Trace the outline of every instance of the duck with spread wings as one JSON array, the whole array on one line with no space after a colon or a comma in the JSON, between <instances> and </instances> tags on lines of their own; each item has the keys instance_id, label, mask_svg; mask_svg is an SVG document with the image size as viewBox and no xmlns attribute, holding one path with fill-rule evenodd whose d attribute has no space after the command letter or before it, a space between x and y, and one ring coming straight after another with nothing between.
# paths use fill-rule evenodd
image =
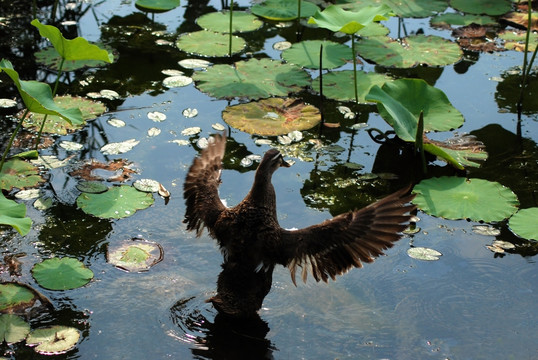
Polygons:
<instances>
[{"instance_id":1,"label":"duck with spread wings","mask_svg":"<svg viewBox=\"0 0 538 360\"><path fill-rule=\"evenodd\" d=\"M225 153L226 139L225 135L215 135L199 157L195 158L190 168L184 184L184 196L186 203L185 222L188 230L196 231L197 236L201 235L204 228L216 239L224 258L217 284L217 294L208 300L221 313L235 317L254 317L271 287L274 267L278 264L288 267L295 285L298 269L302 280L306 281L308 272L317 281L327 281L355 267L360 268L363 262L370 263L399 240L411 217L410 213L415 207L409 203L414 196L409 194L409 188L398 191L362 209L345 213L318 224L297 230L287 230L280 227L277 219L275 191L271 182L272 175L279 167L290 167L278 150L272 149L266 152L257 169L252 187L244 199L236 206L229 208L224 205L219 196L218 189L221 182L222 159Z\"/></svg>"}]
</instances>

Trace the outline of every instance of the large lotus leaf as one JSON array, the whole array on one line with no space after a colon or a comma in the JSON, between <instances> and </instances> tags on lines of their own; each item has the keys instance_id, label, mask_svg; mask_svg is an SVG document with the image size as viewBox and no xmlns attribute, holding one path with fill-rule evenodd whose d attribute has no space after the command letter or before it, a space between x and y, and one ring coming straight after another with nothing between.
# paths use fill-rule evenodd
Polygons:
<instances>
[{"instance_id":1,"label":"large lotus leaf","mask_svg":"<svg viewBox=\"0 0 538 360\"><path fill-rule=\"evenodd\" d=\"M19 233L24 236L29 232L32 224L32 220L28 217L26 217L26 206L23 204L19 204L14 201L5 198L0 190L0 224L12 226ZM1 180L1 174L0 176L0 182Z\"/></svg>"},{"instance_id":2,"label":"large lotus leaf","mask_svg":"<svg viewBox=\"0 0 538 360\"><path fill-rule=\"evenodd\" d=\"M267 0L259 4L252 6L251 10L253 14L270 20L281 21L287 21L295 19L298 17L299 1L287 0ZM319 9L316 5L310 2L304 0L300 2L301 18L305 17L309 17L315 14Z\"/></svg>"},{"instance_id":3,"label":"large lotus leaf","mask_svg":"<svg viewBox=\"0 0 538 360\"><path fill-rule=\"evenodd\" d=\"M213 66L204 71L197 71L193 76L196 85L200 90L217 98L225 98L230 99L236 97L255 99L264 98L272 96L286 96L290 93L298 91L310 84L310 77L307 72L296 66L291 64L284 64L278 61L267 59L251 59L249 60L236 62L234 66L222 64Z\"/></svg>"},{"instance_id":4,"label":"large lotus leaf","mask_svg":"<svg viewBox=\"0 0 538 360\"><path fill-rule=\"evenodd\" d=\"M481 148L471 146L462 148L454 147L454 145L439 142L431 143L426 143L426 138L423 145L424 146L424 150L438 157L443 159L455 167L462 170L466 167L479 167L483 161L487 160L488 156L487 152Z\"/></svg>"},{"instance_id":5,"label":"large lotus leaf","mask_svg":"<svg viewBox=\"0 0 538 360\"><path fill-rule=\"evenodd\" d=\"M154 199L151 193L147 193L141 192L130 186L116 186L103 193L94 194L88 193L81 193L77 199L77 206L87 213L102 218L116 218L116 219L128 217L134 214L137 210L144 209L153 204Z\"/></svg>"},{"instance_id":6,"label":"large lotus leaf","mask_svg":"<svg viewBox=\"0 0 538 360\"><path fill-rule=\"evenodd\" d=\"M61 107L56 104L52 96L52 91L49 85L47 84L35 81L24 81L19 79L19 75L13 68L12 64L8 60L4 59L0 61L0 69L7 73L14 83L17 88L22 99L27 109L34 113L53 115L56 115L61 117L72 124L83 124L82 114L78 108L71 108L67 109Z\"/></svg>"},{"instance_id":7,"label":"large lotus leaf","mask_svg":"<svg viewBox=\"0 0 538 360\"><path fill-rule=\"evenodd\" d=\"M180 4L180 0L136 0L135 5L138 8L144 11L153 12L163 12L171 10L179 6Z\"/></svg>"},{"instance_id":8,"label":"large lotus leaf","mask_svg":"<svg viewBox=\"0 0 538 360\"><path fill-rule=\"evenodd\" d=\"M28 288L22 285L15 283L4 283L0 285L0 312L16 312L21 311L33 305L37 299L35 293Z\"/></svg>"},{"instance_id":9,"label":"large lotus leaf","mask_svg":"<svg viewBox=\"0 0 538 360\"><path fill-rule=\"evenodd\" d=\"M105 105L100 102L80 97L66 96L59 96L54 98L54 101L58 107L65 108L78 108L82 116L82 121L78 123L70 123L59 117L54 115L48 115L43 128L43 132L64 135L71 131L77 130L83 127L86 121L97 117L106 111ZM32 128L36 130L40 129L45 115L33 113L23 121L23 126L26 128Z\"/></svg>"},{"instance_id":10,"label":"large lotus leaf","mask_svg":"<svg viewBox=\"0 0 538 360\"><path fill-rule=\"evenodd\" d=\"M342 32L348 34L354 34L369 24L376 21L387 20L391 13L391 9L387 5L375 6L369 6L361 8L359 11L348 11L332 4L321 12L317 12L314 16L309 19L308 24L316 24L320 27L328 29L334 32Z\"/></svg>"},{"instance_id":11,"label":"large lotus leaf","mask_svg":"<svg viewBox=\"0 0 538 360\"><path fill-rule=\"evenodd\" d=\"M436 16L431 19L431 24L435 26L446 25L466 26L471 24L484 25L496 25L497 21L493 18L489 16L474 15L470 14L450 13L445 13Z\"/></svg>"},{"instance_id":12,"label":"large lotus leaf","mask_svg":"<svg viewBox=\"0 0 538 360\"><path fill-rule=\"evenodd\" d=\"M494 16L499 15L505 14L511 10L511 1L507 0L497 0L493 1L489 0L450 0L450 6L462 12L474 14L482 14Z\"/></svg>"},{"instance_id":13,"label":"large lotus leaf","mask_svg":"<svg viewBox=\"0 0 538 360\"><path fill-rule=\"evenodd\" d=\"M49 39L56 50L65 60L101 60L110 63L113 61L113 56L106 51L95 45L91 44L85 39L81 37L77 37L69 40L64 38L59 29L54 26L41 24L36 18L30 23L39 29L40 35Z\"/></svg>"},{"instance_id":14,"label":"large lotus leaf","mask_svg":"<svg viewBox=\"0 0 538 360\"><path fill-rule=\"evenodd\" d=\"M288 49L282 52L282 58L289 63L295 64L304 67L314 69L319 69L320 63L320 46L323 45L322 64L324 69L331 69L339 67L352 60L352 53L351 48L345 45L330 41L312 40L306 40L294 44Z\"/></svg>"},{"instance_id":15,"label":"large lotus leaf","mask_svg":"<svg viewBox=\"0 0 538 360\"><path fill-rule=\"evenodd\" d=\"M318 109L311 105L307 105L295 99L270 98L254 102L236 105L227 107L223 112L222 116L225 122L231 126L245 132L252 134L272 136L287 134L295 130L307 130L317 125L321 120L321 115Z\"/></svg>"},{"instance_id":16,"label":"large lotus leaf","mask_svg":"<svg viewBox=\"0 0 538 360\"><path fill-rule=\"evenodd\" d=\"M202 15L197 20L197 24L204 29L222 33L229 33L230 17L229 12L215 12ZM232 32L245 32L257 30L263 25L263 22L253 15L242 11L234 11L232 21Z\"/></svg>"},{"instance_id":17,"label":"large lotus leaf","mask_svg":"<svg viewBox=\"0 0 538 360\"><path fill-rule=\"evenodd\" d=\"M26 338L30 331L30 325L24 321L21 317L13 314L4 314L0 316L0 342L4 341L9 344L20 342Z\"/></svg>"},{"instance_id":18,"label":"large lotus leaf","mask_svg":"<svg viewBox=\"0 0 538 360\"><path fill-rule=\"evenodd\" d=\"M380 65L388 67L408 68L423 64L434 66L442 66L455 63L462 57L462 51L456 43L436 36L413 35L404 38L399 42L388 37L372 37L363 39L357 44L356 48L359 55Z\"/></svg>"},{"instance_id":19,"label":"large lotus leaf","mask_svg":"<svg viewBox=\"0 0 538 360\"><path fill-rule=\"evenodd\" d=\"M417 123L421 112L423 112L424 118L424 131L448 131L460 127L464 121L463 115L452 105L443 91L428 84L423 79L399 79L394 81L385 83L381 89L376 89L366 97L370 100L378 101L378 109L381 116L392 126L396 128L397 119L391 115L387 108L383 105L389 101L394 101L398 102L408 110L415 118L415 124ZM410 127L410 133L397 133L399 137L406 141L414 141L416 134L416 127Z\"/></svg>"},{"instance_id":20,"label":"large lotus leaf","mask_svg":"<svg viewBox=\"0 0 538 360\"><path fill-rule=\"evenodd\" d=\"M17 158L14 158L5 162L0 173L0 189L10 190L13 188L20 188L33 187L37 186L40 182L44 182L44 180L38 173L38 169L34 166L27 162Z\"/></svg>"},{"instance_id":21,"label":"large lotus leaf","mask_svg":"<svg viewBox=\"0 0 538 360\"><path fill-rule=\"evenodd\" d=\"M74 348L80 338L80 333L76 328L56 325L48 328L42 328L34 330L27 338L26 343L29 346L35 346L34 350L39 354L48 355L56 355L65 353Z\"/></svg>"},{"instance_id":22,"label":"large lotus leaf","mask_svg":"<svg viewBox=\"0 0 538 360\"><path fill-rule=\"evenodd\" d=\"M404 18L413 17L417 18L430 16L445 11L448 5L446 0L408 0L404 1L398 0L347 0L340 2L339 6L347 10L356 11L366 6L374 4L384 4L390 7L395 15Z\"/></svg>"},{"instance_id":23,"label":"large lotus leaf","mask_svg":"<svg viewBox=\"0 0 538 360\"><path fill-rule=\"evenodd\" d=\"M440 177L423 180L413 188L413 192L417 194L412 202L421 210L431 215L451 219L469 219L475 221L500 221L512 215L516 211L519 204L517 197L510 189L498 183L476 178L468 179L460 177Z\"/></svg>"},{"instance_id":24,"label":"large lotus leaf","mask_svg":"<svg viewBox=\"0 0 538 360\"><path fill-rule=\"evenodd\" d=\"M519 210L518 212L511 217L508 224L510 229L517 235L524 238L532 240L538 240L538 207L533 207Z\"/></svg>"},{"instance_id":25,"label":"large lotus leaf","mask_svg":"<svg viewBox=\"0 0 538 360\"><path fill-rule=\"evenodd\" d=\"M115 249L109 249L107 255L108 262L121 269L131 272L137 272L146 271L163 259L163 250L160 245L142 240L135 240L124 243L119 247Z\"/></svg>"},{"instance_id":26,"label":"large lotus leaf","mask_svg":"<svg viewBox=\"0 0 538 360\"><path fill-rule=\"evenodd\" d=\"M47 259L39 263L35 264L31 271L33 276L39 285L50 290L65 290L78 288L87 284L94 276L93 272L77 259L65 257L63 258L53 258Z\"/></svg>"},{"instance_id":27,"label":"large lotus leaf","mask_svg":"<svg viewBox=\"0 0 538 360\"><path fill-rule=\"evenodd\" d=\"M195 32L187 33L180 36L176 42L176 46L182 51L192 54L196 54L201 56L214 57L219 57L230 56L229 47L230 35L203 30ZM246 44L245 40L240 37L232 36L232 55L240 52L245 48Z\"/></svg>"},{"instance_id":28,"label":"large lotus leaf","mask_svg":"<svg viewBox=\"0 0 538 360\"><path fill-rule=\"evenodd\" d=\"M343 101L355 101L353 70L343 70L345 71L331 72L323 75L323 95L328 98ZM374 85L382 86L386 82L392 80L388 76L372 72L357 71L357 88L359 100L359 103L365 103L370 102L364 98ZM319 77L312 82L313 89L320 93Z\"/></svg>"},{"instance_id":29,"label":"large lotus leaf","mask_svg":"<svg viewBox=\"0 0 538 360\"><path fill-rule=\"evenodd\" d=\"M40 50L35 53L35 59L37 63L42 64L50 69L59 70L60 66L62 62L62 58L54 47L49 47ZM100 67L105 66L108 62L101 60L86 59L84 60L67 60L63 62L62 69L64 71L73 71L78 69L96 67Z\"/></svg>"}]
</instances>

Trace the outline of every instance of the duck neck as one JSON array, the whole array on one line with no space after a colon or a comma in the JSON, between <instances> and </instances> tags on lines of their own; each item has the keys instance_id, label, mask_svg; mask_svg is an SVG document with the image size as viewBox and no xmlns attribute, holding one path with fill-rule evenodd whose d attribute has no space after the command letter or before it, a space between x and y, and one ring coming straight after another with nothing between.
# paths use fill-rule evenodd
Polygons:
<instances>
[{"instance_id":1,"label":"duck neck","mask_svg":"<svg viewBox=\"0 0 538 360\"><path fill-rule=\"evenodd\" d=\"M251 201L255 206L262 207L267 207L272 208L276 210L276 198L274 188L271 182L272 174L258 170L256 173L254 183L250 191L249 196Z\"/></svg>"}]
</instances>

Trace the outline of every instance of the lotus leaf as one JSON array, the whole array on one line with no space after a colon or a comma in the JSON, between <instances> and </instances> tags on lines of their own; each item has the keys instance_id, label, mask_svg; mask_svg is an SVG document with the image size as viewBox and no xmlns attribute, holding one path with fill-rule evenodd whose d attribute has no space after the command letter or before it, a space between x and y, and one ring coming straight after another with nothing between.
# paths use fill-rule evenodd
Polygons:
<instances>
[{"instance_id":1,"label":"lotus leaf","mask_svg":"<svg viewBox=\"0 0 538 360\"><path fill-rule=\"evenodd\" d=\"M150 179L139 179L134 182L133 185L137 190L150 193L151 192L158 192L159 190L160 184L158 181Z\"/></svg>"},{"instance_id":2,"label":"lotus leaf","mask_svg":"<svg viewBox=\"0 0 538 360\"><path fill-rule=\"evenodd\" d=\"M342 2L339 6L347 10L357 11L373 3L378 4L384 4L390 7L393 13L398 16L404 18L412 17L416 18L427 17L436 13L440 13L446 10L447 6L447 0L408 0L404 1L398 0L347 0Z\"/></svg>"},{"instance_id":3,"label":"lotus leaf","mask_svg":"<svg viewBox=\"0 0 538 360\"><path fill-rule=\"evenodd\" d=\"M30 346L35 346L35 351L44 355L56 355L65 353L74 348L80 338L80 333L76 328L55 325L48 328L35 329L28 337L25 343Z\"/></svg>"},{"instance_id":4,"label":"lotus leaf","mask_svg":"<svg viewBox=\"0 0 538 360\"><path fill-rule=\"evenodd\" d=\"M91 193L102 193L108 190L107 186L101 182L97 181L80 181L76 186L77 189L82 192Z\"/></svg>"},{"instance_id":5,"label":"lotus leaf","mask_svg":"<svg viewBox=\"0 0 538 360\"><path fill-rule=\"evenodd\" d=\"M112 155L121 154L129 151L137 145L138 145L140 141L135 139L128 139L128 140L121 142L113 142L105 145L100 149L103 154L108 155Z\"/></svg>"},{"instance_id":6,"label":"lotus leaf","mask_svg":"<svg viewBox=\"0 0 538 360\"><path fill-rule=\"evenodd\" d=\"M460 136L443 142L431 140L424 137L424 149L430 153L449 162L449 163L457 168L462 169L465 167L479 167L483 161L487 160L488 156L487 152L484 149L484 144L470 136ZM438 153L439 149L442 153Z\"/></svg>"},{"instance_id":7,"label":"lotus leaf","mask_svg":"<svg viewBox=\"0 0 538 360\"><path fill-rule=\"evenodd\" d=\"M229 27L230 17L229 12L214 12L203 15L197 19L197 24L204 29L222 33L229 33ZM253 31L258 29L264 24L256 16L242 11L234 11L233 14L232 27L233 32L244 32Z\"/></svg>"},{"instance_id":8,"label":"lotus leaf","mask_svg":"<svg viewBox=\"0 0 538 360\"><path fill-rule=\"evenodd\" d=\"M32 306L36 302L36 297L35 293L28 288L19 284L15 283L4 283L0 285L0 312L11 312L9 313L20 311Z\"/></svg>"},{"instance_id":9,"label":"lotus leaf","mask_svg":"<svg viewBox=\"0 0 538 360\"><path fill-rule=\"evenodd\" d=\"M196 54L201 56L216 57L220 57L229 56L229 45L230 35L203 30L195 32L187 33L180 36L175 45L182 51L192 54ZM245 40L237 36L232 36L232 55L240 52L245 48L246 44Z\"/></svg>"},{"instance_id":10,"label":"lotus leaf","mask_svg":"<svg viewBox=\"0 0 538 360\"><path fill-rule=\"evenodd\" d=\"M462 56L462 51L456 43L436 36L413 35L408 37L402 38L400 42L387 37L372 37L360 40L356 47L359 55L380 65L388 67L409 68L422 64L434 66L440 66L452 64L460 60Z\"/></svg>"},{"instance_id":11,"label":"lotus leaf","mask_svg":"<svg viewBox=\"0 0 538 360\"><path fill-rule=\"evenodd\" d=\"M0 224L12 226L17 232L23 236L27 234L30 230L32 224L32 220L28 217L26 217L26 206L23 204L19 204L12 200L6 199L0 190Z\"/></svg>"},{"instance_id":12,"label":"lotus leaf","mask_svg":"<svg viewBox=\"0 0 538 360\"><path fill-rule=\"evenodd\" d=\"M413 201L419 209L431 215L451 219L469 219L475 221L500 221L512 215L519 205L516 195L508 188L498 183L476 178L468 179L460 177L440 177L423 180L413 188L413 192L417 194Z\"/></svg>"},{"instance_id":13,"label":"lotus leaf","mask_svg":"<svg viewBox=\"0 0 538 360\"><path fill-rule=\"evenodd\" d=\"M323 50L322 63L324 69L332 69L343 65L347 62L352 60L352 51L348 46L330 41L310 40L303 41L293 44L290 48L282 52L282 58L289 63L295 64L304 67L314 69L319 69L320 55L320 46L323 45Z\"/></svg>"},{"instance_id":14,"label":"lotus leaf","mask_svg":"<svg viewBox=\"0 0 538 360\"><path fill-rule=\"evenodd\" d=\"M450 0L450 6L462 12L474 14L482 14L494 16L499 15L505 14L511 10L511 1L507 0L498 0L494 1L488 0Z\"/></svg>"},{"instance_id":15,"label":"lotus leaf","mask_svg":"<svg viewBox=\"0 0 538 360\"><path fill-rule=\"evenodd\" d=\"M18 188L22 189L28 187L34 187L45 180L38 174L38 169L34 166L27 162L17 158L14 158L5 162L0 173L0 189L10 190L13 188Z\"/></svg>"},{"instance_id":16,"label":"lotus leaf","mask_svg":"<svg viewBox=\"0 0 538 360\"><path fill-rule=\"evenodd\" d=\"M282 0L267 0L259 4L252 6L251 10L253 14L270 20L281 21L287 21L295 19L298 17L298 1ZM319 9L316 5L308 1L300 1L300 7L301 17L309 17L314 15Z\"/></svg>"},{"instance_id":17,"label":"lotus leaf","mask_svg":"<svg viewBox=\"0 0 538 360\"><path fill-rule=\"evenodd\" d=\"M84 193L80 194L77 200L77 206L87 213L102 218L116 218L116 219L128 217L134 214L137 210L144 209L153 204L154 199L151 193L143 193L130 186L116 186L103 193L96 194Z\"/></svg>"},{"instance_id":18,"label":"lotus leaf","mask_svg":"<svg viewBox=\"0 0 538 360\"><path fill-rule=\"evenodd\" d=\"M217 98L225 98L230 99L236 97L255 99L264 98L272 96L287 96L289 93L298 91L310 84L310 77L307 72L294 65L281 63L281 62L268 59L249 59L251 60L235 62L235 66L222 64L213 66L205 71L197 71L193 76L197 86L200 90L209 94Z\"/></svg>"},{"instance_id":19,"label":"lotus leaf","mask_svg":"<svg viewBox=\"0 0 538 360\"><path fill-rule=\"evenodd\" d=\"M353 71L349 70L342 70L344 71L332 72L323 75L323 95L328 98L343 101L354 101L355 99L353 86L354 82ZM372 86L376 85L381 86L386 82L392 80L388 76L376 73L370 72L357 71L357 88L359 100L359 103L363 103L372 102L365 99ZM320 89L318 79L314 80L312 86L315 91L320 92Z\"/></svg>"},{"instance_id":20,"label":"lotus leaf","mask_svg":"<svg viewBox=\"0 0 538 360\"><path fill-rule=\"evenodd\" d=\"M142 240L136 239L133 241L126 242L119 247L113 250L109 250L107 254L108 262L121 269L131 272L137 272L146 271L163 259L163 250L160 245Z\"/></svg>"},{"instance_id":21,"label":"lotus leaf","mask_svg":"<svg viewBox=\"0 0 538 360\"><path fill-rule=\"evenodd\" d=\"M522 31L518 32L511 30L506 30L499 33L499 37L505 41L504 45L506 49L514 50L519 51L525 51L526 32ZM531 32L529 35L528 51L531 52L538 46L538 34Z\"/></svg>"},{"instance_id":22,"label":"lotus leaf","mask_svg":"<svg viewBox=\"0 0 538 360\"><path fill-rule=\"evenodd\" d=\"M135 5L138 8L144 11L153 12L163 12L171 10L179 6L180 4L180 0L136 0Z\"/></svg>"},{"instance_id":23,"label":"lotus leaf","mask_svg":"<svg viewBox=\"0 0 538 360\"><path fill-rule=\"evenodd\" d=\"M517 235L524 238L532 240L538 240L538 207L532 207L534 208L521 209L514 215L510 219L508 224L511 230Z\"/></svg>"},{"instance_id":24,"label":"lotus leaf","mask_svg":"<svg viewBox=\"0 0 538 360\"><path fill-rule=\"evenodd\" d=\"M296 99L269 98L254 102L236 105L227 107L223 112L222 117L229 125L247 133L260 135L273 136L287 134L294 130L304 130L309 129L317 125L321 120L321 116L319 111L315 106L305 104Z\"/></svg>"},{"instance_id":25,"label":"lotus leaf","mask_svg":"<svg viewBox=\"0 0 538 360\"><path fill-rule=\"evenodd\" d=\"M24 321L21 317L13 314L4 314L0 316L0 341L4 341L8 344L16 343L24 340L30 331L30 325Z\"/></svg>"},{"instance_id":26,"label":"lotus leaf","mask_svg":"<svg viewBox=\"0 0 538 360\"><path fill-rule=\"evenodd\" d=\"M432 261L439 260L439 257L443 255L439 252L433 249L422 247L412 247L407 250L407 254L411 257L415 259L428 261Z\"/></svg>"},{"instance_id":27,"label":"lotus leaf","mask_svg":"<svg viewBox=\"0 0 538 360\"><path fill-rule=\"evenodd\" d=\"M334 32L342 32L351 35L356 33L367 25L376 21L387 20L391 13L391 9L387 5L375 6L369 6L363 7L357 12L351 11L347 11L335 5L331 5L321 12L317 12L314 16L309 19L308 24L316 24L320 27L328 29Z\"/></svg>"},{"instance_id":28,"label":"lotus leaf","mask_svg":"<svg viewBox=\"0 0 538 360\"><path fill-rule=\"evenodd\" d=\"M497 21L493 18L489 16L484 16L467 14L453 13L444 13L446 14L441 14L434 17L431 20L432 25L437 26L444 25L448 25L465 26L473 24L482 25L496 25Z\"/></svg>"},{"instance_id":29,"label":"lotus leaf","mask_svg":"<svg viewBox=\"0 0 538 360\"><path fill-rule=\"evenodd\" d=\"M78 288L87 284L94 276L93 272L77 259L65 257L63 258L50 258L36 264L32 269L32 274L38 284L44 288L51 290L65 290Z\"/></svg>"},{"instance_id":30,"label":"lotus leaf","mask_svg":"<svg viewBox=\"0 0 538 360\"><path fill-rule=\"evenodd\" d=\"M54 47L49 47L40 50L35 53L35 58L37 63L41 64L53 70L59 70L61 64L63 71L72 71L84 68L101 67L107 65L108 61L90 59L78 60L64 60L62 65L62 57Z\"/></svg>"}]
</instances>

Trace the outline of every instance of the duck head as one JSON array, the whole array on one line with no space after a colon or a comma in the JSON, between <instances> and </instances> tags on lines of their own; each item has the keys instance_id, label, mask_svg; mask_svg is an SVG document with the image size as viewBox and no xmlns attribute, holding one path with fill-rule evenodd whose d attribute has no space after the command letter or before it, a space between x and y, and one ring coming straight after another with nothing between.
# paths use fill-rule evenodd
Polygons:
<instances>
[{"instance_id":1,"label":"duck head","mask_svg":"<svg viewBox=\"0 0 538 360\"><path fill-rule=\"evenodd\" d=\"M275 171L280 167L290 167L291 165L285 160L280 152L276 149L269 149L265 154L259 166L259 168L269 173L273 173Z\"/></svg>"}]
</instances>

